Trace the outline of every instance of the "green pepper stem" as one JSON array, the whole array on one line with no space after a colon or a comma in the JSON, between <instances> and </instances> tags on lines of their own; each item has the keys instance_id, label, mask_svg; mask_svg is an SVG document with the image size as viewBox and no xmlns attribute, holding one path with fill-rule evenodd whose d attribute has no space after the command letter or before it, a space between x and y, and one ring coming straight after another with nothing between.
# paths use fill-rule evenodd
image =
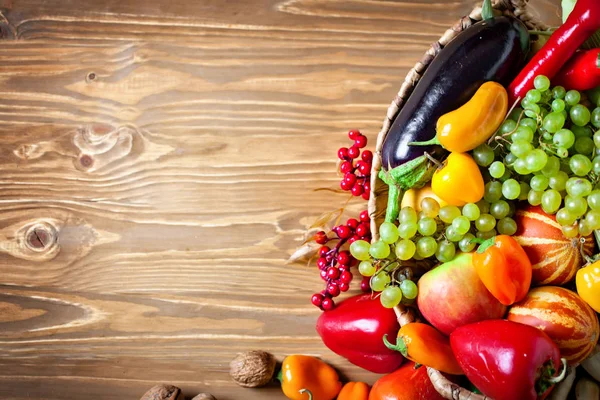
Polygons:
<instances>
[{"instance_id":1,"label":"green pepper stem","mask_svg":"<svg viewBox=\"0 0 600 400\"><path fill-rule=\"evenodd\" d=\"M437 136L437 135L431 139L427 141L423 141L409 142L408 145L411 146L424 146L437 145L441 145Z\"/></svg>"},{"instance_id":2,"label":"green pepper stem","mask_svg":"<svg viewBox=\"0 0 600 400\"><path fill-rule=\"evenodd\" d=\"M548 382L552 384L556 384L562 381L566 376L568 367L567 366L567 362L565 358L561 358L562 366L563 366L561 374L555 377L548 378Z\"/></svg>"},{"instance_id":3,"label":"green pepper stem","mask_svg":"<svg viewBox=\"0 0 600 400\"><path fill-rule=\"evenodd\" d=\"M397 218L399 214L400 204L400 199L403 193L403 190L399 188L396 184L390 184L389 187L388 196L388 200L385 219L386 222L394 222Z\"/></svg>"},{"instance_id":4,"label":"green pepper stem","mask_svg":"<svg viewBox=\"0 0 600 400\"><path fill-rule=\"evenodd\" d=\"M494 18L494 15L491 0L485 0L483 1L482 10L482 20L486 20Z\"/></svg>"},{"instance_id":5,"label":"green pepper stem","mask_svg":"<svg viewBox=\"0 0 600 400\"><path fill-rule=\"evenodd\" d=\"M283 370L281 369L279 369L279 371L276 377L277 380L282 384L283 384Z\"/></svg>"},{"instance_id":6,"label":"green pepper stem","mask_svg":"<svg viewBox=\"0 0 600 400\"><path fill-rule=\"evenodd\" d=\"M386 347L391 350L399 352L406 358L408 357L408 350L406 345L402 337L398 337L395 345L390 343L387 338L388 336L386 333L383 337L383 341Z\"/></svg>"},{"instance_id":7,"label":"green pepper stem","mask_svg":"<svg viewBox=\"0 0 600 400\"><path fill-rule=\"evenodd\" d=\"M487 239L479 243L479 246L477 252L478 254L482 254L483 253L490 247L494 244L495 240L496 237L494 235L494 237ZM474 239L470 242L473 242L477 239Z\"/></svg>"},{"instance_id":8,"label":"green pepper stem","mask_svg":"<svg viewBox=\"0 0 600 400\"><path fill-rule=\"evenodd\" d=\"M596 60L596 66L599 70L600 69L600 52Z\"/></svg>"},{"instance_id":9,"label":"green pepper stem","mask_svg":"<svg viewBox=\"0 0 600 400\"><path fill-rule=\"evenodd\" d=\"M302 394L306 393L309 397L309 399L307 400L313 400L313 395L310 390L306 389L301 389L300 388L299 393Z\"/></svg>"},{"instance_id":10,"label":"green pepper stem","mask_svg":"<svg viewBox=\"0 0 600 400\"><path fill-rule=\"evenodd\" d=\"M546 31L534 30L530 30L528 31L530 35L546 36L550 36L555 32L551 30Z\"/></svg>"}]
</instances>

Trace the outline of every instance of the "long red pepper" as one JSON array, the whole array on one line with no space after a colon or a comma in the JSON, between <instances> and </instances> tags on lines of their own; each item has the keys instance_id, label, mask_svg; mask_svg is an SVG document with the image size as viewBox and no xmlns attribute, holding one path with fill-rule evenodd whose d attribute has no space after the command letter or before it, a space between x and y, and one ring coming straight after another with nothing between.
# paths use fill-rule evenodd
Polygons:
<instances>
[{"instance_id":1,"label":"long red pepper","mask_svg":"<svg viewBox=\"0 0 600 400\"><path fill-rule=\"evenodd\" d=\"M590 50L577 52L569 61L558 73L553 80L553 85L560 85L564 87L568 90L572 89L582 91L591 89L600 86L600 48Z\"/></svg>"},{"instance_id":2,"label":"long red pepper","mask_svg":"<svg viewBox=\"0 0 600 400\"><path fill-rule=\"evenodd\" d=\"M577 0L575 7L564 24L557 29L542 48L530 61L517 77L513 80L508 89L510 105L518 98L523 99L528 90L532 89L535 76L544 75L552 79L561 68L571 57L580 45L600 28L600 0Z\"/></svg>"}]
</instances>

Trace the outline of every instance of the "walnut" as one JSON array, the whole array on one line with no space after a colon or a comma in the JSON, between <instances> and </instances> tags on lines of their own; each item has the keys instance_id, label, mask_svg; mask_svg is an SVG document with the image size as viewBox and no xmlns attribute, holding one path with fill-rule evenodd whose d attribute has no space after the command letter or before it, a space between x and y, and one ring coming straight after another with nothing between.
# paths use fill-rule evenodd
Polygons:
<instances>
[{"instance_id":1,"label":"walnut","mask_svg":"<svg viewBox=\"0 0 600 400\"><path fill-rule=\"evenodd\" d=\"M276 365L276 359L272 354L262 351L251 351L239 354L230 362L230 374L233 380L240 386L250 388L263 386L269 383L273 377Z\"/></svg>"},{"instance_id":2,"label":"walnut","mask_svg":"<svg viewBox=\"0 0 600 400\"><path fill-rule=\"evenodd\" d=\"M194 400L216 400L215 397L210 394L206 393L201 393L199 394L193 398L191 399Z\"/></svg>"},{"instance_id":3,"label":"walnut","mask_svg":"<svg viewBox=\"0 0 600 400\"><path fill-rule=\"evenodd\" d=\"M184 400L184 397L180 388L170 385L161 384L155 386L150 389L142 396L140 400Z\"/></svg>"}]
</instances>

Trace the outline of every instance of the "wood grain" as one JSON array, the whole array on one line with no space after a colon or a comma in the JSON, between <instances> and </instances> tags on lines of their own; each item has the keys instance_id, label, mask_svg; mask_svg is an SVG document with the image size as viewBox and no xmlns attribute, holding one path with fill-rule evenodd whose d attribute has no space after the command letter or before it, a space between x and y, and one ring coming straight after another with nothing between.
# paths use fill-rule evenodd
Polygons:
<instances>
[{"instance_id":1,"label":"wood grain","mask_svg":"<svg viewBox=\"0 0 600 400\"><path fill-rule=\"evenodd\" d=\"M347 197L315 188L336 188L335 154L349 128L359 128L372 139L405 73L429 46L450 25L472 7L472 1L292 0L173 1L159 0L0 0L0 392L1 399L137 399L153 384L164 381L182 387L188 397L207 390L221 400L284 398L276 386L258 391L238 388L228 379L228 363L237 352L253 349L271 350L280 359L291 353L315 354L334 364L344 377L374 382L377 376L363 372L325 349L313 328L319 312L309 304L309 296L322 286L317 273L303 264L284 264L317 216L340 206ZM547 21L557 24L557 0L534 0L534 7ZM366 206L356 201L354 212Z\"/></svg>"}]
</instances>

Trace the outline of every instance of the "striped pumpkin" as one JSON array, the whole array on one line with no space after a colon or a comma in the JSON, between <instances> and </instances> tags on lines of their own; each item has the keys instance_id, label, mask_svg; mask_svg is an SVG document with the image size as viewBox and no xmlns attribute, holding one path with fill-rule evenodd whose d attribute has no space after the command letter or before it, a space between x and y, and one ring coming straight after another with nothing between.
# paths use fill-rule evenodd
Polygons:
<instances>
[{"instance_id":1,"label":"striped pumpkin","mask_svg":"<svg viewBox=\"0 0 600 400\"><path fill-rule=\"evenodd\" d=\"M570 365L577 364L588 357L598 341L599 333L599 324L597 315L589 305L575 293L562 287L550 286L533 288L524 299L510 308L507 319L513 321L533 326L542 330L556 343L561 352L561 357L565 358Z\"/></svg>"},{"instance_id":2,"label":"striped pumpkin","mask_svg":"<svg viewBox=\"0 0 600 400\"><path fill-rule=\"evenodd\" d=\"M532 264L533 272L532 285L562 285L574 279L577 270L586 263L581 254L582 246L578 238L569 239L564 237L560 226L553 215L548 215L539 207L530 206L517 210L515 217L518 229L514 236L515 240L524 248ZM589 256L593 255L594 247L593 237L589 235L583 245L583 252Z\"/></svg>"}]
</instances>

